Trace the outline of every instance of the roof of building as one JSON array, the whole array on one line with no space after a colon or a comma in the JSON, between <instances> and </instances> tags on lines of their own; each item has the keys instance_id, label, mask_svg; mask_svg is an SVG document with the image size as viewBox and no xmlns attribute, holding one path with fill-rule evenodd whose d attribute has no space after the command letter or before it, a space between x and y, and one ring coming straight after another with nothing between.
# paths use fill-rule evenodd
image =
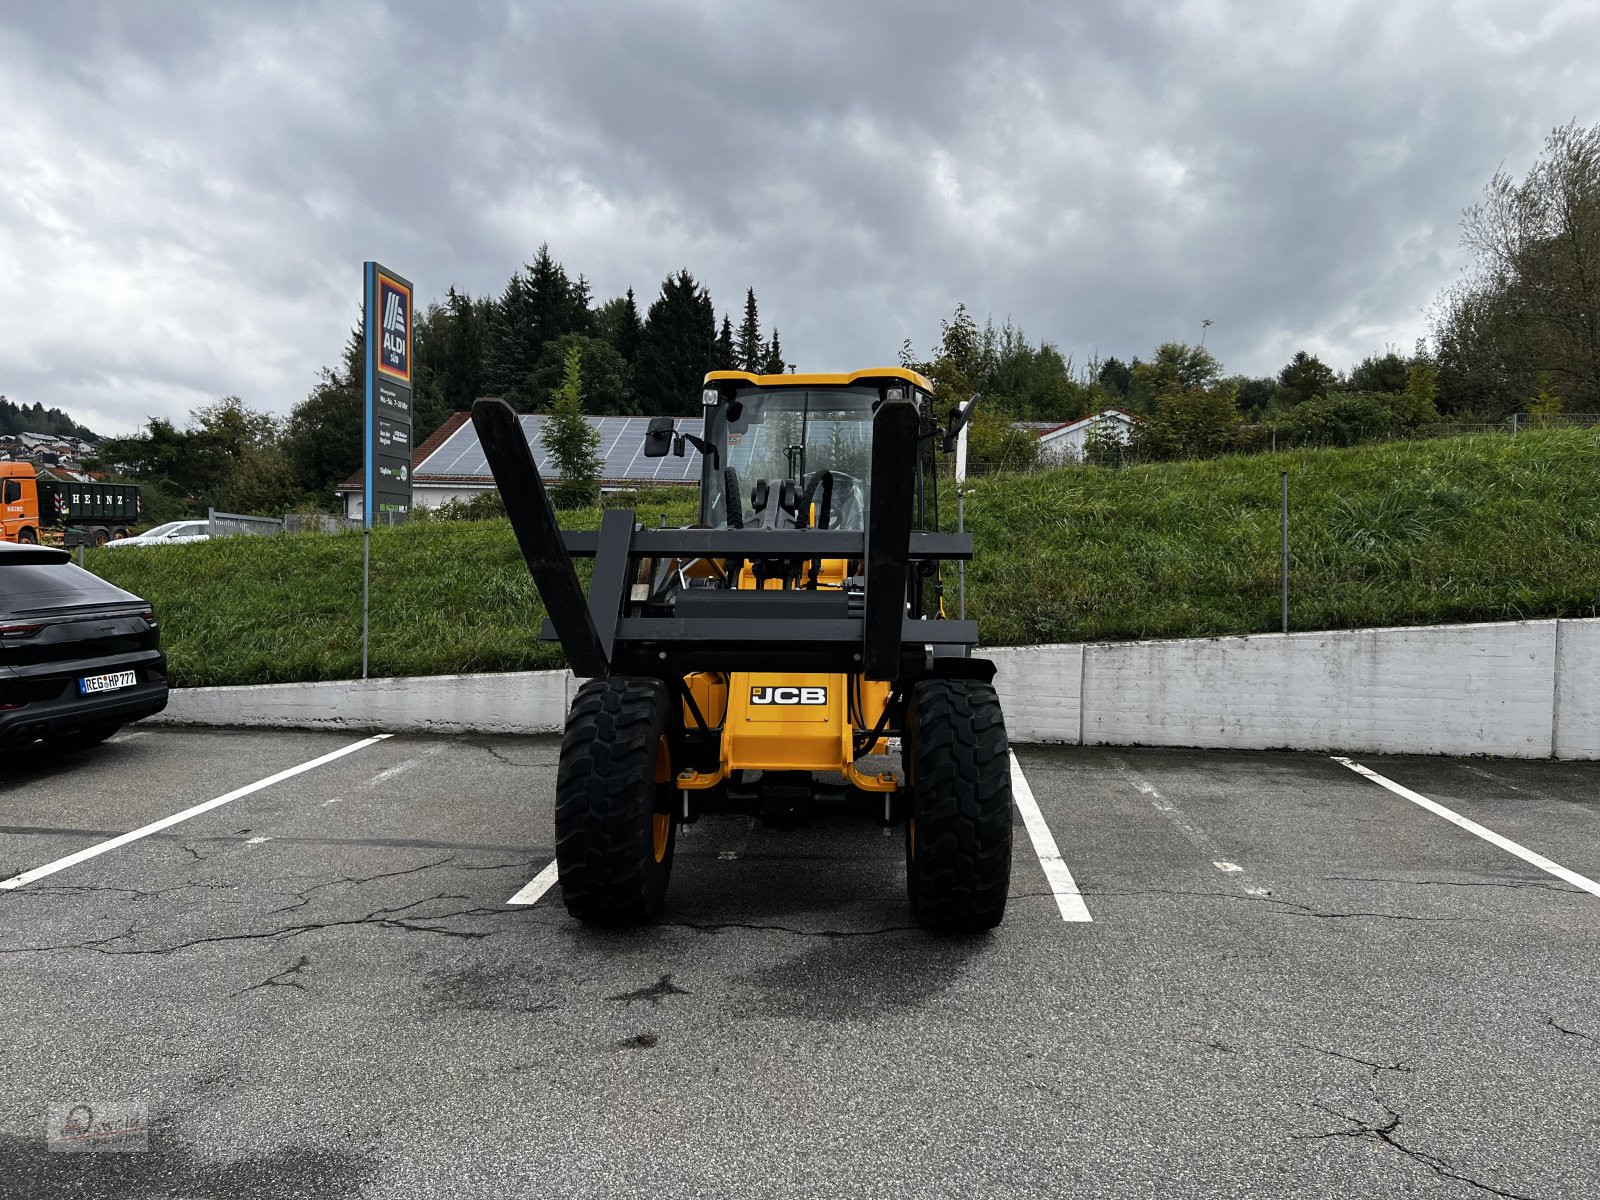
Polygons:
<instances>
[{"instance_id":1,"label":"roof of building","mask_svg":"<svg viewBox=\"0 0 1600 1200\"><path fill-rule=\"evenodd\" d=\"M1074 421L1050 426L1041 430L1038 434L1041 441L1072 432L1108 417L1131 424L1136 420L1133 415L1116 408L1107 408Z\"/></svg>"},{"instance_id":2,"label":"roof of building","mask_svg":"<svg viewBox=\"0 0 1600 1200\"><path fill-rule=\"evenodd\" d=\"M585 416L585 421L600 434L601 482L608 484L694 484L700 479L699 454L648 459L643 455L644 439L651 417ZM412 483L419 486L446 484L493 486L493 477L467 412L456 412L415 448L412 458ZM543 478L558 478L542 441L545 414L521 414L518 418ZM335 489L344 494L363 490L365 472L359 469ZM701 416L673 418L678 428L693 431Z\"/></svg>"}]
</instances>

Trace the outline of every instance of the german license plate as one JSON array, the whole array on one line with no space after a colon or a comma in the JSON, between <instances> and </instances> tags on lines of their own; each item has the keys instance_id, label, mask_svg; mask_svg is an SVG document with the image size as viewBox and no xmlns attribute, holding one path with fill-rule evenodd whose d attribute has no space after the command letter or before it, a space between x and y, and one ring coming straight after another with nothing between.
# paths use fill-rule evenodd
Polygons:
<instances>
[{"instance_id":1,"label":"german license plate","mask_svg":"<svg viewBox=\"0 0 1600 1200\"><path fill-rule=\"evenodd\" d=\"M133 686L137 683L137 671L130 670L83 678L80 682L80 692L84 695L93 695Z\"/></svg>"}]
</instances>

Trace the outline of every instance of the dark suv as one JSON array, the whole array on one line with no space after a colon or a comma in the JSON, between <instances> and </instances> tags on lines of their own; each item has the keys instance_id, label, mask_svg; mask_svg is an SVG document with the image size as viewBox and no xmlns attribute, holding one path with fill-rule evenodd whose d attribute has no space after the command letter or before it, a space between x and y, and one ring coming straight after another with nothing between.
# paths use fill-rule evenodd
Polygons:
<instances>
[{"instance_id":1,"label":"dark suv","mask_svg":"<svg viewBox=\"0 0 1600 1200\"><path fill-rule=\"evenodd\" d=\"M66 550L0 542L0 749L11 749L42 741L54 749L76 749L106 740L124 724L162 711L168 700L166 667L154 611L149 604L73 564Z\"/></svg>"}]
</instances>

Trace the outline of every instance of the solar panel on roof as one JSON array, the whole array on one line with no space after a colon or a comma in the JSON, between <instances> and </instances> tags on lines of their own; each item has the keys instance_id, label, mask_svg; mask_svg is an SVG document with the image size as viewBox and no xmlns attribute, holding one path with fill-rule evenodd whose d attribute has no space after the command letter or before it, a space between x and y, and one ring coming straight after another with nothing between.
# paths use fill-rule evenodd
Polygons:
<instances>
[{"instance_id":1,"label":"solar panel on roof","mask_svg":"<svg viewBox=\"0 0 1600 1200\"><path fill-rule=\"evenodd\" d=\"M599 433L600 441L596 452L602 461L601 477L607 481L672 482L697 482L701 471L700 455L688 448L683 458L646 459L643 452L649 417L585 416L585 420ZM447 476L493 479L474 427L469 422L456 430L415 469L416 477ZM524 413L519 420L537 466L545 474L550 455L542 440L545 415ZM693 433L700 432L700 417L675 418L678 429Z\"/></svg>"}]
</instances>

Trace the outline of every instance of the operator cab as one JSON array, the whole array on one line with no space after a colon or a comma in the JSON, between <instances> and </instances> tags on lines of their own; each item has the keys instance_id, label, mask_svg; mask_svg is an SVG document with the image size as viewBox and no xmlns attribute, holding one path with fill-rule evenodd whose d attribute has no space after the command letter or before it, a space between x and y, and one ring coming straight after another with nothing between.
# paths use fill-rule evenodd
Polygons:
<instances>
[{"instance_id":1,"label":"operator cab","mask_svg":"<svg viewBox=\"0 0 1600 1200\"><path fill-rule=\"evenodd\" d=\"M917 373L891 367L847 374L758 376L742 372L713 372L707 375L702 397L705 411L701 522L710 527L821 528L857 532L865 530L871 497L870 471L874 415L884 399L909 399L926 413L932 385Z\"/></svg>"}]
</instances>

